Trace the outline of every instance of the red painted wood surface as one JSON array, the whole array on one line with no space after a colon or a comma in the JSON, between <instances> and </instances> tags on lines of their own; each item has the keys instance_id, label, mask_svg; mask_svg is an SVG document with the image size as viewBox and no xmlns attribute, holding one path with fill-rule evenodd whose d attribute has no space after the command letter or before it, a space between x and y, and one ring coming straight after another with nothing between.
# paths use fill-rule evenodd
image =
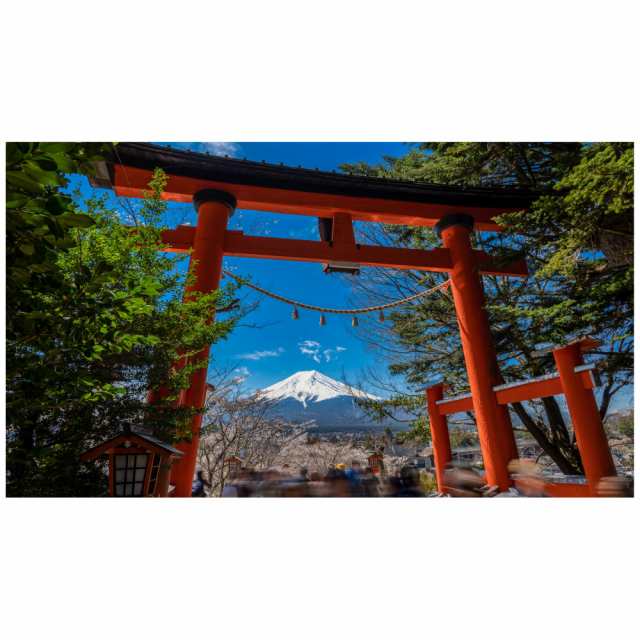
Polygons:
<instances>
[{"instance_id":1,"label":"red painted wood surface","mask_svg":"<svg viewBox=\"0 0 640 640\"><path fill-rule=\"evenodd\" d=\"M451 462L452 458L451 448L448 428L446 419L438 410L437 402L443 398L444 384L440 384L429 387L426 391L426 396L431 434L438 491L442 493L445 491L445 472L447 464Z\"/></svg>"},{"instance_id":2,"label":"red painted wood surface","mask_svg":"<svg viewBox=\"0 0 640 640\"><path fill-rule=\"evenodd\" d=\"M221 275L225 234L230 211L226 204L210 201L201 203L199 208L197 230L194 235L193 250L190 260L190 269L195 275L195 280L185 291L186 299L194 292L209 293L215 291L218 287ZM174 493L175 497L190 497L196 465L202 415L198 414L193 417L191 427L191 440L179 443L176 447L185 454L172 468L171 477L176 487ZM205 405L207 369L210 347L206 346L192 361L204 365L192 374L190 387L181 399L180 405L199 409Z\"/></svg>"},{"instance_id":3,"label":"red painted wood surface","mask_svg":"<svg viewBox=\"0 0 640 640\"><path fill-rule=\"evenodd\" d=\"M499 405L493 387L499 383L498 367L493 347L480 276L470 240L470 230L459 223L442 230L443 245L449 249L454 267L451 273L451 290L454 300L477 428L488 484L497 486L503 491L511 484L508 471L508 462L517 456L517 449L508 411Z\"/></svg>"},{"instance_id":4,"label":"red painted wood surface","mask_svg":"<svg viewBox=\"0 0 640 640\"><path fill-rule=\"evenodd\" d=\"M365 245L346 242L334 243L315 241L253 236L247 236L241 231L226 231L224 249L225 255L237 257L272 259L324 263L332 261L344 261L369 266L442 272L450 272L452 267L449 250L443 248L421 250ZM486 275L499 275L515 277L526 277L528 273L526 263L521 260L508 265L498 266L492 258L484 252L475 250L474 255L481 272ZM181 225L175 229L162 231L161 238L167 252L186 253L192 249L195 236L195 227Z\"/></svg>"},{"instance_id":5,"label":"red painted wood surface","mask_svg":"<svg viewBox=\"0 0 640 640\"><path fill-rule=\"evenodd\" d=\"M559 374L563 392L565 396L575 435L576 441L589 485L595 488L602 477L616 475L616 471L598 407L593 393L584 387L580 375L575 373L575 368L583 364L581 344L575 343L566 347L554 350L553 354Z\"/></svg>"},{"instance_id":6,"label":"red painted wood surface","mask_svg":"<svg viewBox=\"0 0 640 640\"><path fill-rule=\"evenodd\" d=\"M448 400L444 399L443 403L437 405L440 415L444 416L462 412L466 412L473 411L473 402L471 396L468 396L463 398Z\"/></svg>"},{"instance_id":7,"label":"red painted wood surface","mask_svg":"<svg viewBox=\"0 0 640 640\"><path fill-rule=\"evenodd\" d=\"M496 394L499 404L503 405L551 396L562 395L563 391L559 375L555 377L543 380L532 380L507 389L497 390ZM474 411L471 397L465 398L448 400L445 398L443 403L438 404L438 412L444 416L460 412ZM593 389L595 385L590 371L583 371L576 374L583 387L588 390Z\"/></svg>"},{"instance_id":8,"label":"red painted wood surface","mask_svg":"<svg viewBox=\"0 0 640 640\"><path fill-rule=\"evenodd\" d=\"M550 497L584 498L587 497L593 497L589 486L585 484L567 483L545 483L544 488L544 493Z\"/></svg>"}]
</instances>

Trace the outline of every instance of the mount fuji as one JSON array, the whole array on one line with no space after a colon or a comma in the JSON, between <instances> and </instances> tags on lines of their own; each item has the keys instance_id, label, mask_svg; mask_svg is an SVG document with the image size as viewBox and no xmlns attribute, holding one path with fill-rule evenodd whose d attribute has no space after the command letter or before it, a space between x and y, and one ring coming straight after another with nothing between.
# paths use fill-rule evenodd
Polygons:
<instances>
[{"instance_id":1,"label":"mount fuji","mask_svg":"<svg viewBox=\"0 0 640 640\"><path fill-rule=\"evenodd\" d=\"M313 421L317 429L328 431L335 430L343 431L348 430L380 429L386 425L372 421L354 402L358 398L376 400L380 398L340 382L315 370L301 371L260 391L260 396L275 401L271 413L291 422L302 422Z\"/></svg>"}]
</instances>

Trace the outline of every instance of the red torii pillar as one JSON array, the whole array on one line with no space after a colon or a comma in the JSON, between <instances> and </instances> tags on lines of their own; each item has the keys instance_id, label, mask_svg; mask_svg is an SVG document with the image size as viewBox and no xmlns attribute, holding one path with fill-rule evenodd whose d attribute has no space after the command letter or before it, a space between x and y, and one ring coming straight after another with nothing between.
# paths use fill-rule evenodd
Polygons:
<instances>
[{"instance_id":1,"label":"red torii pillar","mask_svg":"<svg viewBox=\"0 0 640 640\"><path fill-rule=\"evenodd\" d=\"M577 342L553 351L554 358L567 404L590 493L595 496L598 483L602 477L616 476L616 470L593 391L584 387L579 374L575 372L575 368L584 364L581 343Z\"/></svg>"},{"instance_id":2,"label":"red torii pillar","mask_svg":"<svg viewBox=\"0 0 640 640\"><path fill-rule=\"evenodd\" d=\"M235 197L225 192L209 189L194 193L193 200L198 216L189 267L189 271L194 274L194 280L185 290L186 300L192 292L211 293L217 289L220 281L224 254L224 242L228 219L235 209L236 205ZM198 414L193 417L191 425L191 440L179 443L176 447L185 454L172 469L172 480L175 485L174 497L190 497L197 460L202 415ZM204 364L192 374L190 387L181 396L180 405L200 409L204 407L206 392L206 384L210 346L206 346L192 361Z\"/></svg>"},{"instance_id":3,"label":"red torii pillar","mask_svg":"<svg viewBox=\"0 0 640 640\"><path fill-rule=\"evenodd\" d=\"M426 393L433 452L437 485L440 493L445 493L445 470L447 465L452 459L450 440L446 416L440 414L436 403L444 398L444 384L440 383L427 388Z\"/></svg>"},{"instance_id":4,"label":"red torii pillar","mask_svg":"<svg viewBox=\"0 0 640 640\"><path fill-rule=\"evenodd\" d=\"M454 301L477 427L479 440L484 462L487 484L496 485L502 490L506 490L510 484L508 465L510 460L518 457L517 447L507 407L499 405L493 387L500 383L500 377L486 310L482 283L477 262L469 239L474 225L474 218L464 214L449 214L441 219L436 226L436 230L444 245L450 252L453 268L451 275L451 289Z\"/></svg>"}]
</instances>

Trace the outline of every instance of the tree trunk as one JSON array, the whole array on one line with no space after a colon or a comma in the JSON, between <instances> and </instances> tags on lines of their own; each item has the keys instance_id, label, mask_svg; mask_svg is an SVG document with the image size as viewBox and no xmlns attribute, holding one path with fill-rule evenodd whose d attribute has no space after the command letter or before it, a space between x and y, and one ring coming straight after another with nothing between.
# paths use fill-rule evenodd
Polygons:
<instances>
[{"instance_id":1,"label":"tree trunk","mask_svg":"<svg viewBox=\"0 0 640 640\"><path fill-rule=\"evenodd\" d=\"M513 403L511 406L524 425L545 452L561 470L565 475L577 475L582 472L574 463L567 458L561 448L549 440L544 432L531 417L521 403Z\"/></svg>"}]
</instances>

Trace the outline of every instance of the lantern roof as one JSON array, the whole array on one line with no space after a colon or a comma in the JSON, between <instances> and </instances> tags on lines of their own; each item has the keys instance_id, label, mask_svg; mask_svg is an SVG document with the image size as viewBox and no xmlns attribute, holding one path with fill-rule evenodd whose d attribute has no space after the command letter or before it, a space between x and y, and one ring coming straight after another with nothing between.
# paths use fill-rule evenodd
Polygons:
<instances>
[{"instance_id":1,"label":"lantern roof","mask_svg":"<svg viewBox=\"0 0 640 640\"><path fill-rule=\"evenodd\" d=\"M142 447L160 455L181 457L183 452L164 442L155 437L145 433L131 430L125 430L120 434L109 439L83 453L81 457L83 461L93 460L115 448L123 445L127 442Z\"/></svg>"}]
</instances>

